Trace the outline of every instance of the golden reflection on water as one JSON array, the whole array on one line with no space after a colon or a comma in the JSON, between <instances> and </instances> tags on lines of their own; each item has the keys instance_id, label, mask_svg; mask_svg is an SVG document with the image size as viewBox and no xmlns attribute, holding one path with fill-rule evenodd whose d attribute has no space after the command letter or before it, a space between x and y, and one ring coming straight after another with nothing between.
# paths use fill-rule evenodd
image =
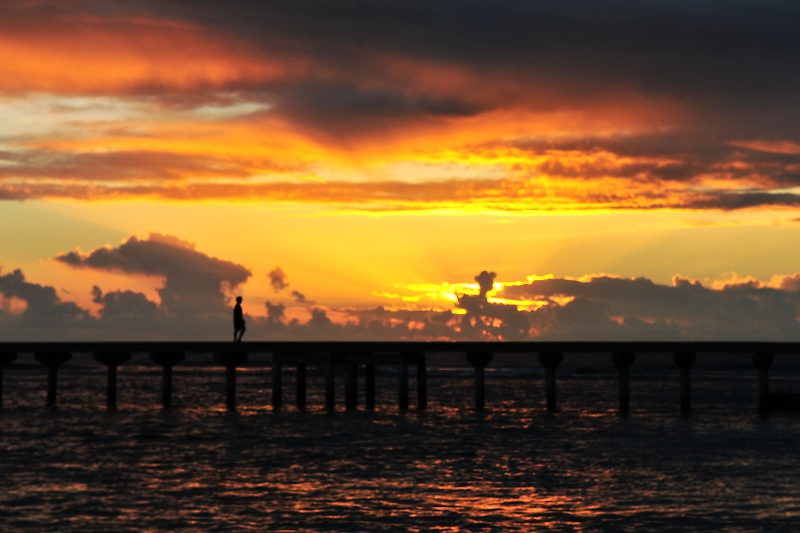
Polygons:
<instances>
[{"instance_id":1,"label":"golden reflection on water","mask_svg":"<svg viewBox=\"0 0 800 533\"><path fill-rule=\"evenodd\" d=\"M756 387L751 378L730 384L729 379L695 380L696 407L691 417L679 416L673 368L664 379L632 380L633 412L626 418L616 415L616 374L558 378L560 411L546 414L541 405L541 376L488 374L486 412L474 412L470 372L431 374L428 412L397 412L395 375L378 376L379 404L375 412L346 412L340 403L332 416L324 413L320 376L309 376L309 412L302 413L288 405L293 400L291 374L287 374L285 407L279 414L272 411L262 372L249 372L240 382L240 410L231 414L224 409L224 380L211 371L176 375L174 410L163 413L158 404L159 374L126 374L119 412L107 413L96 404L102 399L103 373L64 373L65 397L58 410L42 410L41 372L32 372L6 386L8 403L0 413L0 531L122 530L387 531L561 531L721 529L791 530L800 514L800 490L795 480L800 462L795 446L800 439L800 420L789 417L760 418L743 392Z\"/></svg>"}]
</instances>

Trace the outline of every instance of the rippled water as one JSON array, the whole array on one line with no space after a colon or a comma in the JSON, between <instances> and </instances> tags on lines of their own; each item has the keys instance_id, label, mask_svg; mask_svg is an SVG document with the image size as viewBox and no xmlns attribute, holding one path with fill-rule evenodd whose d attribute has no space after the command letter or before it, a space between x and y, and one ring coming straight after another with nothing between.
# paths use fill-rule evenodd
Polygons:
<instances>
[{"instance_id":1,"label":"rippled water","mask_svg":"<svg viewBox=\"0 0 800 533\"><path fill-rule=\"evenodd\" d=\"M0 531L143 530L231 531L236 530L303 531L650 531L681 530L788 531L796 529L800 512L800 416L785 414L762 418L755 412L756 384L753 367L696 369L693 374L693 413L680 417L676 369L633 367L631 387L632 414L625 418L616 415L617 383L614 371L577 375L565 367L559 378L559 413L543 411L543 379L538 370L495 371L487 374L487 412L474 412L471 373L461 370L430 372L428 411L397 412L395 376L388 372L378 375L376 412L322 412L323 375L309 375L309 412L299 413L293 407L293 374L287 370L284 380L285 408L277 414L270 409L269 369L251 368L239 371L239 413L224 411L224 372L214 367L175 367L173 411L166 413L159 408L160 372L149 365L120 367L118 413L104 411L105 369L90 364L65 366L59 377L59 408L44 409L45 371L32 366L7 369L5 377L5 406L0 412ZM773 380L773 387L800 392L800 381L790 372ZM342 400L343 376L338 376L337 400Z\"/></svg>"}]
</instances>

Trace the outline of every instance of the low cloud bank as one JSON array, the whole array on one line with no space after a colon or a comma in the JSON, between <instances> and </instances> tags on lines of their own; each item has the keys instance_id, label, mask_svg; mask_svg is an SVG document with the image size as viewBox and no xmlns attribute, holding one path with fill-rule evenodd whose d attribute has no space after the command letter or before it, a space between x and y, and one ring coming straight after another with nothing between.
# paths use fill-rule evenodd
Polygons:
<instances>
[{"instance_id":1,"label":"low cloud bank","mask_svg":"<svg viewBox=\"0 0 800 533\"><path fill-rule=\"evenodd\" d=\"M800 302L800 274L774 277L770 282L736 278L710 286L677 275L669 286L648 279L597 275L577 278L531 276L526 282L498 282L496 273L484 271L476 276L471 294L458 294L451 309L397 308L388 305L365 309L335 309L316 304L298 291L293 291L294 305L303 305L310 317L304 320L288 317L286 304L267 301L264 309L254 310L246 298L247 340L712 340L751 340L800 341L798 310ZM245 282L252 274L245 266L211 257L197 250L190 244L170 236L152 235L146 239L131 238L116 248L101 248L88 253L73 251L54 258L70 267L162 276L161 302L150 301L144 294L132 291L107 291L94 286L91 299L99 307L95 314L61 298L53 287L30 282L20 269L0 275L0 338L11 340L225 340L231 336L232 289ZM269 274L286 287L286 274L277 269Z\"/></svg>"},{"instance_id":2,"label":"low cloud bank","mask_svg":"<svg viewBox=\"0 0 800 533\"><path fill-rule=\"evenodd\" d=\"M152 234L146 239L141 240L133 236L116 248L99 248L87 254L75 251L56 256L54 260L75 268L86 268L95 270L164 277L164 284L158 291L161 300L160 309L167 314L186 317L201 314L223 312L228 306L222 288L226 287L231 290L244 283L253 273L241 265L211 257L196 250L194 245L171 236ZM120 296L116 305L124 298L132 300L130 296ZM141 302L136 302L137 309Z\"/></svg>"}]
</instances>

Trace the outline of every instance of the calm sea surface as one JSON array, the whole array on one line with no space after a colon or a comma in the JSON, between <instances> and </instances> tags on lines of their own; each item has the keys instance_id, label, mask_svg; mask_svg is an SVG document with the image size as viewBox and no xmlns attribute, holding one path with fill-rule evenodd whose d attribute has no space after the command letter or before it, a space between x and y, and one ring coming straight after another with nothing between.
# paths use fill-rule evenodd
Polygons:
<instances>
[{"instance_id":1,"label":"calm sea surface","mask_svg":"<svg viewBox=\"0 0 800 533\"><path fill-rule=\"evenodd\" d=\"M45 373L41 367L20 365L6 369L4 407L0 412L0 531L27 531L545 531L797 531L800 524L800 415L774 414L766 419L756 414L756 374L753 366L704 368L700 363L693 371L693 411L689 417L680 417L677 370L673 367L633 366L630 417L617 416L617 380L613 367L602 367L598 373L584 374L564 366L559 377L559 412L544 412L544 377L538 369L496 370L487 373L487 412L474 412L472 374L466 369L431 369L429 377L429 409L421 413L413 410L415 383L411 375L412 409L404 414L396 410L396 376L388 370L378 375L376 412L342 410L344 376L337 376L337 412L331 416L323 412L323 376L311 373L308 379L308 413L294 410L294 375L290 369L284 375L285 408L277 414L269 407L270 373L266 367L239 370L239 413L224 411L224 372L217 367L183 365L175 368L173 411L160 410L160 370L152 366L131 364L119 368L119 412L105 412L105 368L78 360L64 367L59 375L59 408L44 409ZM799 373L775 368L772 389L800 392Z\"/></svg>"}]
</instances>

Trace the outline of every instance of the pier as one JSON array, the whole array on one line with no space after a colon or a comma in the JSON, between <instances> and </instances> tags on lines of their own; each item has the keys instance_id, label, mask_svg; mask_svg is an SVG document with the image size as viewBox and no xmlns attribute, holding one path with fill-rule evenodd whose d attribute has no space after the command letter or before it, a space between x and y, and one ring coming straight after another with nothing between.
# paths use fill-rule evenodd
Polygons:
<instances>
[{"instance_id":1,"label":"pier","mask_svg":"<svg viewBox=\"0 0 800 533\"><path fill-rule=\"evenodd\" d=\"M285 367L294 367L296 374L295 402L298 410L306 410L307 372L308 367L321 367L325 374L324 407L329 412L334 412L337 399L335 380L337 370L345 373L344 405L346 410L357 410L362 396L364 409L375 409L375 367L394 367L397 371L397 409L401 411L409 410L409 367L413 367L418 411L428 406L426 354L444 355L448 360L461 364L466 362L474 368L474 408L480 412L492 400L486 397L486 368L490 366L496 354L509 353L529 355L532 364L544 369L545 393L541 403L549 412L558 410L557 397L558 367L573 354L607 355L619 371L619 412L624 415L630 411L629 371L636 360L636 354L653 353L671 355L676 369L676 399L683 414L691 412L691 370L699 354L750 354L758 379L758 402L754 407L763 412L774 410L800 410L800 394L772 394L769 388L769 370L776 354L800 354L800 343L768 342L371 342L267 342L12 342L0 343L0 407L3 407L3 394L13 390L13 363L22 354L30 354L47 370L45 406L53 407L57 404L58 368L77 353L92 354L94 360L107 367L107 386L106 407L112 412L117 406L117 368L136 357L147 357L162 368L161 404L164 409L171 408L173 385L173 368L189 358L201 354L212 354L214 362L225 368L225 404L228 410L236 410L236 371L253 354L265 354L271 363L271 399L264 398L276 412L282 408L284 397L282 374ZM363 372L363 388L358 385Z\"/></svg>"}]
</instances>

